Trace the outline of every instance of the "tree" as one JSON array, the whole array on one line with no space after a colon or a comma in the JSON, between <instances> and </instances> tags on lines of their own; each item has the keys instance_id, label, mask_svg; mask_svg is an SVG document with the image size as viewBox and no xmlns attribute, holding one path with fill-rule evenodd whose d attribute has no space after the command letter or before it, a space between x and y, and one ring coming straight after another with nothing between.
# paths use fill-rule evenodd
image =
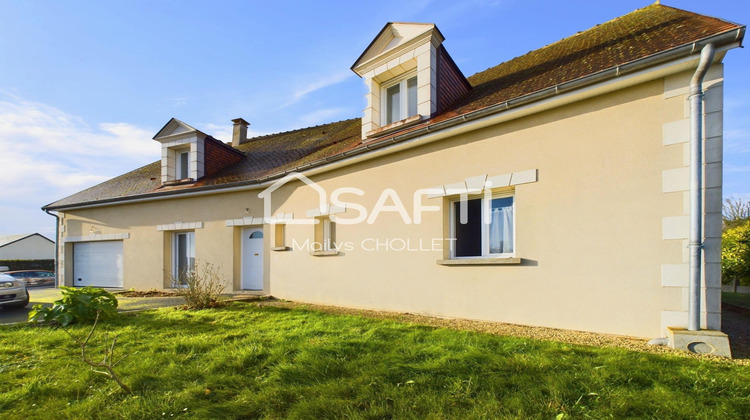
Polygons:
<instances>
[{"instance_id":1,"label":"tree","mask_svg":"<svg viewBox=\"0 0 750 420\"><path fill-rule=\"evenodd\" d=\"M750 219L743 221L734 222L734 226L725 228L722 237L722 261L721 259L723 283L732 283L736 290L737 284L750 286Z\"/></svg>"},{"instance_id":2,"label":"tree","mask_svg":"<svg viewBox=\"0 0 750 420\"><path fill-rule=\"evenodd\" d=\"M739 225L746 221L750 220L750 203L739 198L729 197L724 202L722 214L725 228Z\"/></svg>"}]
</instances>

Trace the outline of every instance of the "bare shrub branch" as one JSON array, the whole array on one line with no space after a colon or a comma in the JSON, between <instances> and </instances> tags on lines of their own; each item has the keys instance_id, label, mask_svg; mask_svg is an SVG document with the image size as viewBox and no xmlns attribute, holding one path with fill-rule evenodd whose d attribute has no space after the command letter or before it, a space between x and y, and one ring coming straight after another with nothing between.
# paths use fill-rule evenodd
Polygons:
<instances>
[{"instance_id":1,"label":"bare shrub branch","mask_svg":"<svg viewBox=\"0 0 750 420\"><path fill-rule=\"evenodd\" d=\"M203 309L217 306L221 304L222 296L227 283L220 273L218 268L214 265L210 263L202 263L196 262L194 269L181 273L176 279L170 272L165 272L168 281L174 289L176 294L184 298L186 302L187 307L194 309Z\"/></svg>"},{"instance_id":2,"label":"bare shrub branch","mask_svg":"<svg viewBox=\"0 0 750 420\"><path fill-rule=\"evenodd\" d=\"M102 362L95 362L90 359L86 352L92 337L93 337L97 327L100 313L97 310L97 314L91 329L83 340L73 336L66 327L62 329L81 347L81 357L82 361L91 366L93 372L105 375L116 382L120 387L124 391L128 394L132 394L132 390L120 378L115 372L114 367L116 365L126 358L126 357L114 363L114 352L117 341L117 336L114 336L109 346L108 343L108 334L106 331L103 339L104 351ZM106 369L103 371L95 368Z\"/></svg>"}]
</instances>

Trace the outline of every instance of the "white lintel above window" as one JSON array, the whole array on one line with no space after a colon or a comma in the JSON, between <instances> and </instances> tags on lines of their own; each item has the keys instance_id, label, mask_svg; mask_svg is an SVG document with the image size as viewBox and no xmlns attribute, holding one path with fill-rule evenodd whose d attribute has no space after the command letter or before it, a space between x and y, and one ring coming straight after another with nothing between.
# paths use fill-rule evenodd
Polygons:
<instances>
[{"instance_id":1,"label":"white lintel above window","mask_svg":"<svg viewBox=\"0 0 750 420\"><path fill-rule=\"evenodd\" d=\"M346 212L346 208L332 205L327 205L324 209L318 208L311 209L306 212L306 216L309 218L343 213Z\"/></svg>"},{"instance_id":2,"label":"white lintel above window","mask_svg":"<svg viewBox=\"0 0 750 420\"><path fill-rule=\"evenodd\" d=\"M281 212L269 218L248 216L235 219L229 219L224 222L227 227L242 226L254 226L266 224L281 224L290 222L295 219L293 213L285 213Z\"/></svg>"},{"instance_id":3,"label":"white lintel above window","mask_svg":"<svg viewBox=\"0 0 750 420\"><path fill-rule=\"evenodd\" d=\"M157 225L157 231L173 231L188 230L203 229L203 222L183 222L179 221L169 224Z\"/></svg>"},{"instance_id":4,"label":"white lintel above window","mask_svg":"<svg viewBox=\"0 0 750 420\"><path fill-rule=\"evenodd\" d=\"M70 236L63 238L63 242L68 243L81 242L104 241L121 240L130 238L130 233L115 233L113 234L95 234L83 236Z\"/></svg>"},{"instance_id":5,"label":"white lintel above window","mask_svg":"<svg viewBox=\"0 0 750 420\"><path fill-rule=\"evenodd\" d=\"M462 181L429 188L427 198L434 198L461 195L479 194L486 190L499 189L538 181L538 169L532 169L511 173L492 176L484 175L480 175L466 178Z\"/></svg>"},{"instance_id":6,"label":"white lintel above window","mask_svg":"<svg viewBox=\"0 0 750 420\"><path fill-rule=\"evenodd\" d=\"M280 212L270 218L270 219L266 220L266 222L273 224L282 224L294 221L294 217L293 213L288 213Z\"/></svg>"}]
</instances>

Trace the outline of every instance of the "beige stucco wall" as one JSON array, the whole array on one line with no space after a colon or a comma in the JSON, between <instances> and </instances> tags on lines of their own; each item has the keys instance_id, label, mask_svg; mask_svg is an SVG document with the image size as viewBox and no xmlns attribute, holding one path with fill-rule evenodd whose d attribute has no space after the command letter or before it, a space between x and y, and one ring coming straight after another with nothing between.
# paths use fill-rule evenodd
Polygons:
<instances>
[{"instance_id":1,"label":"beige stucco wall","mask_svg":"<svg viewBox=\"0 0 750 420\"><path fill-rule=\"evenodd\" d=\"M363 198L350 194L344 197L371 210L384 189L393 188L411 214L414 190L459 182L476 175L497 175L537 169L539 181L516 185L516 256L523 260L519 265L446 266L435 263L445 257L444 250L366 251L362 241L409 241L417 249L448 237L447 198L423 199L424 204L441 206L440 212L424 212L421 224L405 224L397 213L381 213L375 224L336 225L336 242L348 248L334 256L314 256L298 245L313 240L313 226L289 224L285 231L286 251L270 251L274 229L265 225L265 291L279 298L352 307L389 310L648 337L664 336L664 326L686 322L684 288L671 277L686 263L683 243L684 190L672 188L682 182L682 173L664 172L685 167L684 142L667 142L673 122L685 119L685 94L680 91L691 75L687 72L548 111L314 176L313 180L329 192L341 187L357 187L365 192ZM65 236L85 236L93 225L103 234L126 233L124 288L146 289L163 287L162 270L169 267L169 232L158 231L156 225L178 222L203 222L203 228L195 229L196 259L220 266L230 289L239 290L240 250L239 227L228 227L225 220L263 216L263 204L257 190L69 211L63 220ZM296 180L273 192L273 213L293 213L296 220L318 206L317 192ZM703 322L716 329L717 303L709 290L708 309ZM352 208L336 216L346 219L358 215ZM66 278L71 278L70 255L64 261ZM712 75L717 90L720 86L721 68Z\"/></svg>"},{"instance_id":2,"label":"beige stucco wall","mask_svg":"<svg viewBox=\"0 0 750 420\"><path fill-rule=\"evenodd\" d=\"M105 239L112 234L128 234L128 239L123 239L124 269L124 287L141 290L166 288L164 270L171 271L171 240L173 233L181 230L159 231L156 226L185 222L202 222L202 228L192 229L195 233L195 258L200 263L209 263L215 266L226 279L227 290L239 289L239 228L226 227L225 220L246 215L246 208L262 212L262 203L257 194L222 194L193 198L188 198L78 210L66 213L63 219L64 228L63 239L84 236L83 240L90 238L91 228ZM64 274L63 283L71 286L73 277L72 257L73 243L66 241L61 270Z\"/></svg>"}]
</instances>

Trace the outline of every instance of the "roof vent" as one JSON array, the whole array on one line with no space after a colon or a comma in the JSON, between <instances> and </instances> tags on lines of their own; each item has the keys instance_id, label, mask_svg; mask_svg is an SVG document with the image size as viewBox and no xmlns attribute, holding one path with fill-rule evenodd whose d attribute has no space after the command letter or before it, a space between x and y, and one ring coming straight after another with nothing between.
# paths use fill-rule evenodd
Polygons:
<instances>
[{"instance_id":1,"label":"roof vent","mask_svg":"<svg viewBox=\"0 0 750 420\"><path fill-rule=\"evenodd\" d=\"M250 124L242 118L232 119L233 125L232 146L236 147L247 142L247 128Z\"/></svg>"}]
</instances>

